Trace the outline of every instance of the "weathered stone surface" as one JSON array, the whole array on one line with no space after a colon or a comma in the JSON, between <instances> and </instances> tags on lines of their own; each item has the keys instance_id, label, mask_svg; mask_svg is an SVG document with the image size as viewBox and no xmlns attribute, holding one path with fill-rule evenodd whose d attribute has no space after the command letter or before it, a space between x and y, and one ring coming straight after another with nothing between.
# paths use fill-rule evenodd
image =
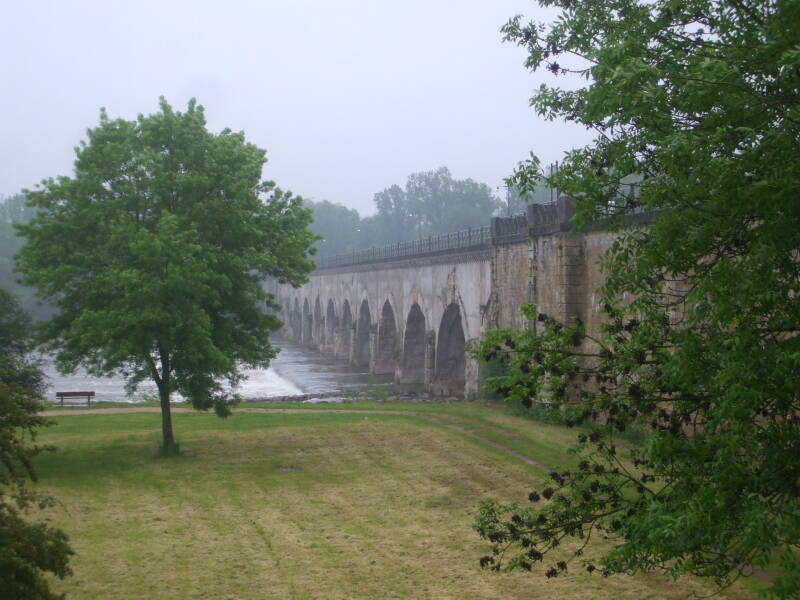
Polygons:
<instances>
[{"instance_id":1,"label":"weathered stone surface","mask_svg":"<svg viewBox=\"0 0 800 600\"><path fill-rule=\"evenodd\" d=\"M409 379L403 371L403 364L413 364L417 380L405 381L447 395L477 392L477 366L469 357L464 360L464 373L442 372L436 377L436 352L450 357L456 349L447 350L439 342L443 315L456 315L457 323L450 322L449 333L460 328L464 341L450 335L450 342L461 345L461 353L468 343L479 338L485 331L481 307L487 304L491 289L489 251L451 255L448 261L416 259L360 266L315 271L306 285L296 289L286 285L267 284L268 290L276 296L284 308L283 319L288 325L285 333L296 340L315 345L324 351L347 357L356 364L368 364L374 373L394 372L399 383ZM312 312L298 307L315 306L317 299L327 309L321 312L327 322L315 326ZM419 355L403 357L406 347ZM325 339L312 333L327 331ZM424 326L418 320L420 312L424 319ZM406 330L415 335L406 339ZM395 320L393 328L389 322L390 318ZM406 328L411 318L412 327Z\"/></svg>"}]
</instances>

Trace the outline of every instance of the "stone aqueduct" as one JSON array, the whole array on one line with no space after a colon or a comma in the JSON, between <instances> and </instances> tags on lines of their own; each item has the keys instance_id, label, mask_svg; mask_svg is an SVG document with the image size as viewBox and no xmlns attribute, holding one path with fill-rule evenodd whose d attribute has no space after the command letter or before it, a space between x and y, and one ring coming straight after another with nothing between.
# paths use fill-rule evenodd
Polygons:
<instances>
[{"instance_id":1,"label":"stone aqueduct","mask_svg":"<svg viewBox=\"0 0 800 600\"><path fill-rule=\"evenodd\" d=\"M480 374L478 365L468 350L491 327L517 327L536 326L524 319L519 310L522 303L533 302L539 310L562 320L576 315L586 322L590 331L598 327L598 309L595 292L601 281L597 260L613 239L613 235L596 226L578 233L571 231L572 201L563 197L551 205L529 205L527 215L492 219L491 226L319 261L307 284L298 288L272 281L264 283L283 308L284 336L378 374L392 376L397 386L442 396L471 395L479 391Z\"/></svg>"}]
</instances>

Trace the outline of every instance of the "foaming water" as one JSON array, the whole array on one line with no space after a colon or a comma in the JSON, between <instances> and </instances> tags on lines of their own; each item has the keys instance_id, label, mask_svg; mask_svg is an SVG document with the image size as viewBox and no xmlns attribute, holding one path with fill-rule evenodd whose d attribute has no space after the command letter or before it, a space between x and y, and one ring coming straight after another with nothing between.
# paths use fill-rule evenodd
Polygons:
<instances>
[{"instance_id":1,"label":"foaming water","mask_svg":"<svg viewBox=\"0 0 800 600\"><path fill-rule=\"evenodd\" d=\"M327 356L312 348L281 340L274 343L281 348L277 358L272 361L271 366L281 377L297 385L305 394L330 394L339 393L344 397L355 396L369 389L381 387L392 381L392 376L379 376L369 373L365 367L356 367L343 360Z\"/></svg>"},{"instance_id":2,"label":"foaming water","mask_svg":"<svg viewBox=\"0 0 800 600\"><path fill-rule=\"evenodd\" d=\"M117 376L99 378L91 376L81 369L74 374L66 375L58 373L51 357L43 356L43 370L46 376L48 386L44 396L51 401L56 401L55 393L61 391L95 391L95 401L126 402L134 403L151 400L157 400L157 387L153 381L143 381L133 395L126 395L124 378ZM261 397L265 398L303 394L303 390L291 381L279 375L272 367L265 369L242 369L247 378L237 387L237 392L244 398ZM178 394L173 394L173 401L184 401Z\"/></svg>"},{"instance_id":3,"label":"foaming water","mask_svg":"<svg viewBox=\"0 0 800 600\"><path fill-rule=\"evenodd\" d=\"M303 394L324 395L324 401L335 401L349 398L386 388L392 377L370 375L365 368L354 367L346 361L328 357L311 348L288 342L276 341L275 345L281 350L268 369L244 369L243 373L248 376L236 389L243 399L255 399L284 398ZM91 376L81 369L70 375L61 375L56 369L51 356L42 356L44 372L47 378L48 387L45 398L55 402L55 393L59 391L95 391L95 401L127 402L132 403L157 400L157 388L152 381L143 381L132 396L126 395L124 378L117 376L99 378ZM180 402L184 399L175 393L172 400Z\"/></svg>"}]
</instances>

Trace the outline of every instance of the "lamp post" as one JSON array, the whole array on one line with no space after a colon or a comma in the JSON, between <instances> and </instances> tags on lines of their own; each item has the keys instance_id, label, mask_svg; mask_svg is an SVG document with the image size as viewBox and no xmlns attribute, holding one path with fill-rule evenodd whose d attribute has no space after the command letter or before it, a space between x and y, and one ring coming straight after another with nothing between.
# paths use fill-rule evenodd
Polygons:
<instances>
[{"instance_id":1,"label":"lamp post","mask_svg":"<svg viewBox=\"0 0 800 600\"><path fill-rule=\"evenodd\" d=\"M497 190L502 189L500 188L505 188L506 194L507 216L509 217L511 216L510 193L510 186L507 184L505 184L501 186L497 186Z\"/></svg>"}]
</instances>

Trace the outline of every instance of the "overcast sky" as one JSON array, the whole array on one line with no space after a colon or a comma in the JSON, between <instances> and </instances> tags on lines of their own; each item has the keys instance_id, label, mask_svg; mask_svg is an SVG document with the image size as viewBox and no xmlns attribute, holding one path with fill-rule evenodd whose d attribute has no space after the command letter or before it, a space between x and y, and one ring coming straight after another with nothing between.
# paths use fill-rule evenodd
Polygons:
<instances>
[{"instance_id":1,"label":"overcast sky","mask_svg":"<svg viewBox=\"0 0 800 600\"><path fill-rule=\"evenodd\" d=\"M111 118L156 112L160 94L181 111L193 95L205 107L210 129L244 130L248 140L267 150L268 162L262 175L283 187L316 200L328 199L371 214L373 194L415 172L447 165L457 179L469 177L496 187L532 149L547 163L560 159L562 152L590 141L587 132L574 126L542 121L527 104L532 92L548 76L526 72L523 49L501 41L500 28L512 15L545 16L533 0L359 0L91 1L6 0L0 3L0 80L4 83L0 104L0 194L10 195L49 176L71 175L75 146L98 121L99 107L106 107Z\"/></svg>"}]
</instances>

